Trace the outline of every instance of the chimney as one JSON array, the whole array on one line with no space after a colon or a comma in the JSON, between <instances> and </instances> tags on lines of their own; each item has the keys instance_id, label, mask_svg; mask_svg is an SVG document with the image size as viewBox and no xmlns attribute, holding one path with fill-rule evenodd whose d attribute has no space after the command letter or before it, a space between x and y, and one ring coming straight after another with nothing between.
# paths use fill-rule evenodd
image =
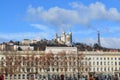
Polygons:
<instances>
[{"instance_id":1,"label":"chimney","mask_svg":"<svg viewBox=\"0 0 120 80\"><path fill-rule=\"evenodd\" d=\"M100 32L98 30L98 45L101 46L100 39Z\"/></svg>"}]
</instances>

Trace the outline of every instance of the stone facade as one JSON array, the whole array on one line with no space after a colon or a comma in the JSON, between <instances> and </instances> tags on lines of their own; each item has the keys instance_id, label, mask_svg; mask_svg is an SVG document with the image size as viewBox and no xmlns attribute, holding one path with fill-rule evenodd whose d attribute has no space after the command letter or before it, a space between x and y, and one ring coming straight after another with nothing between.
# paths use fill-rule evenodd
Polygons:
<instances>
[{"instance_id":1,"label":"stone facade","mask_svg":"<svg viewBox=\"0 0 120 80\"><path fill-rule=\"evenodd\" d=\"M0 54L0 72L4 72L5 80L9 80L11 77L11 80L13 80L13 78L17 78L19 80L25 80L32 76L34 76L34 80L41 80L44 78L48 78L48 76L51 78L59 77L62 75L66 76L64 78L72 76L77 78L78 73L81 75L88 75L89 73L98 74L107 74L111 75L118 74L116 75L120 76L120 52L112 52L94 51L86 51L78 52L76 47L48 47L47 46L46 51L40 52L42 51L17 51L9 52L1 51ZM21 62L17 65L16 66L17 68L16 70L15 68L15 73L5 75L7 73L3 70L5 70L5 68L9 68L14 69L15 67L9 67L11 66L6 63L7 60L11 62L11 58L12 56L12 64L17 63L14 61L19 61ZM17 67L18 66L20 66L22 67ZM7 58L8 56L9 58ZM29 63L26 63L27 62Z\"/></svg>"}]
</instances>

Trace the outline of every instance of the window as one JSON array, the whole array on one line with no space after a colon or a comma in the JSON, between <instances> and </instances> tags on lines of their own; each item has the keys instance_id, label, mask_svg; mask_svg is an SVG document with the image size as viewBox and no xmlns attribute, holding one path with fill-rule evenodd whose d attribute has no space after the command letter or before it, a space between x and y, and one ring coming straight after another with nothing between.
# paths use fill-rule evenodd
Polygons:
<instances>
[{"instance_id":1,"label":"window","mask_svg":"<svg viewBox=\"0 0 120 80\"><path fill-rule=\"evenodd\" d=\"M0 59L3 60L5 58L3 57Z\"/></svg>"},{"instance_id":2,"label":"window","mask_svg":"<svg viewBox=\"0 0 120 80\"><path fill-rule=\"evenodd\" d=\"M113 68L110 69L113 71Z\"/></svg>"},{"instance_id":3,"label":"window","mask_svg":"<svg viewBox=\"0 0 120 80\"><path fill-rule=\"evenodd\" d=\"M104 62L104 65L106 65L106 62Z\"/></svg>"},{"instance_id":4,"label":"window","mask_svg":"<svg viewBox=\"0 0 120 80\"><path fill-rule=\"evenodd\" d=\"M43 69L39 68L39 72L40 71Z\"/></svg>"},{"instance_id":5,"label":"window","mask_svg":"<svg viewBox=\"0 0 120 80\"><path fill-rule=\"evenodd\" d=\"M74 64L75 66L75 61Z\"/></svg>"},{"instance_id":6,"label":"window","mask_svg":"<svg viewBox=\"0 0 120 80\"><path fill-rule=\"evenodd\" d=\"M76 70L74 67L74 72Z\"/></svg>"},{"instance_id":7,"label":"window","mask_svg":"<svg viewBox=\"0 0 120 80\"><path fill-rule=\"evenodd\" d=\"M10 79L12 79L12 75L10 75Z\"/></svg>"},{"instance_id":8,"label":"window","mask_svg":"<svg viewBox=\"0 0 120 80\"><path fill-rule=\"evenodd\" d=\"M119 59L120 61L120 58Z\"/></svg>"},{"instance_id":9,"label":"window","mask_svg":"<svg viewBox=\"0 0 120 80\"><path fill-rule=\"evenodd\" d=\"M99 59L98 57L97 60Z\"/></svg>"},{"instance_id":10,"label":"window","mask_svg":"<svg viewBox=\"0 0 120 80\"><path fill-rule=\"evenodd\" d=\"M23 72L25 72L25 68L22 68Z\"/></svg>"},{"instance_id":11,"label":"window","mask_svg":"<svg viewBox=\"0 0 120 80\"><path fill-rule=\"evenodd\" d=\"M97 68L97 71L99 71L99 68Z\"/></svg>"},{"instance_id":12,"label":"window","mask_svg":"<svg viewBox=\"0 0 120 80\"><path fill-rule=\"evenodd\" d=\"M61 68L61 71L63 71L63 68Z\"/></svg>"},{"instance_id":13,"label":"window","mask_svg":"<svg viewBox=\"0 0 120 80\"><path fill-rule=\"evenodd\" d=\"M2 60L1 62L2 68L4 66L4 62Z\"/></svg>"},{"instance_id":14,"label":"window","mask_svg":"<svg viewBox=\"0 0 120 80\"><path fill-rule=\"evenodd\" d=\"M89 65L91 65L91 62L89 62Z\"/></svg>"},{"instance_id":15,"label":"window","mask_svg":"<svg viewBox=\"0 0 120 80\"><path fill-rule=\"evenodd\" d=\"M18 78L19 79L21 79L21 75L19 73Z\"/></svg>"},{"instance_id":16,"label":"window","mask_svg":"<svg viewBox=\"0 0 120 80\"><path fill-rule=\"evenodd\" d=\"M46 77L47 76L43 75L43 79L46 79Z\"/></svg>"},{"instance_id":17,"label":"window","mask_svg":"<svg viewBox=\"0 0 120 80\"><path fill-rule=\"evenodd\" d=\"M40 80L42 76L40 74L39 76Z\"/></svg>"},{"instance_id":18,"label":"window","mask_svg":"<svg viewBox=\"0 0 120 80\"><path fill-rule=\"evenodd\" d=\"M37 73L35 76L35 79L39 78L38 77Z\"/></svg>"},{"instance_id":19,"label":"window","mask_svg":"<svg viewBox=\"0 0 120 80\"><path fill-rule=\"evenodd\" d=\"M109 67L108 70L109 71L110 71Z\"/></svg>"},{"instance_id":20,"label":"window","mask_svg":"<svg viewBox=\"0 0 120 80\"><path fill-rule=\"evenodd\" d=\"M27 74L27 79L29 79L29 74Z\"/></svg>"},{"instance_id":21,"label":"window","mask_svg":"<svg viewBox=\"0 0 120 80\"><path fill-rule=\"evenodd\" d=\"M111 65L113 65L113 62L111 62Z\"/></svg>"},{"instance_id":22,"label":"window","mask_svg":"<svg viewBox=\"0 0 120 80\"><path fill-rule=\"evenodd\" d=\"M69 65L71 65L71 62L69 62Z\"/></svg>"},{"instance_id":23,"label":"window","mask_svg":"<svg viewBox=\"0 0 120 80\"><path fill-rule=\"evenodd\" d=\"M54 68L52 68L52 71L54 71Z\"/></svg>"},{"instance_id":24,"label":"window","mask_svg":"<svg viewBox=\"0 0 120 80\"><path fill-rule=\"evenodd\" d=\"M103 59L106 60L106 58Z\"/></svg>"},{"instance_id":25,"label":"window","mask_svg":"<svg viewBox=\"0 0 120 80\"><path fill-rule=\"evenodd\" d=\"M31 72L34 72L33 68L31 68Z\"/></svg>"},{"instance_id":26,"label":"window","mask_svg":"<svg viewBox=\"0 0 120 80\"><path fill-rule=\"evenodd\" d=\"M16 79L16 75L14 75L14 79Z\"/></svg>"},{"instance_id":27,"label":"window","mask_svg":"<svg viewBox=\"0 0 120 80\"><path fill-rule=\"evenodd\" d=\"M97 62L97 65L99 65L99 62Z\"/></svg>"},{"instance_id":28,"label":"window","mask_svg":"<svg viewBox=\"0 0 120 80\"><path fill-rule=\"evenodd\" d=\"M117 62L115 62L115 65L117 65Z\"/></svg>"},{"instance_id":29,"label":"window","mask_svg":"<svg viewBox=\"0 0 120 80\"><path fill-rule=\"evenodd\" d=\"M104 71L106 71L106 68L104 68Z\"/></svg>"},{"instance_id":30,"label":"window","mask_svg":"<svg viewBox=\"0 0 120 80\"><path fill-rule=\"evenodd\" d=\"M91 71L91 68L89 68L89 71Z\"/></svg>"},{"instance_id":31,"label":"window","mask_svg":"<svg viewBox=\"0 0 120 80\"><path fill-rule=\"evenodd\" d=\"M25 74L23 74L22 77L22 79L25 79Z\"/></svg>"},{"instance_id":32,"label":"window","mask_svg":"<svg viewBox=\"0 0 120 80\"><path fill-rule=\"evenodd\" d=\"M30 68L27 68L27 72L30 72Z\"/></svg>"},{"instance_id":33,"label":"window","mask_svg":"<svg viewBox=\"0 0 120 80\"><path fill-rule=\"evenodd\" d=\"M113 58L110 59L113 60Z\"/></svg>"},{"instance_id":34,"label":"window","mask_svg":"<svg viewBox=\"0 0 120 80\"><path fill-rule=\"evenodd\" d=\"M95 71L95 68L93 68L93 71Z\"/></svg>"},{"instance_id":35,"label":"window","mask_svg":"<svg viewBox=\"0 0 120 80\"><path fill-rule=\"evenodd\" d=\"M88 59L91 60L91 58Z\"/></svg>"},{"instance_id":36,"label":"window","mask_svg":"<svg viewBox=\"0 0 120 80\"><path fill-rule=\"evenodd\" d=\"M85 69L86 73L88 70L86 67Z\"/></svg>"},{"instance_id":37,"label":"window","mask_svg":"<svg viewBox=\"0 0 120 80\"><path fill-rule=\"evenodd\" d=\"M25 62L23 62L23 65L25 65Z\"/></svg>"},{"instance_id":38,"label":"window","mask_svg":"<svg viewBox=\"0 0 120 80\"><path fill-rule=\"evenodd\" d=\"M58 62L55 64L58 65Z\"/></svg>"},{"instance_id":39,"label":"window","mask_svg":"<svg viewBox=\"0 0 120 80\"><path fill-rule=\"evenodd\" d=\"M48 68L47 71L50 71L50 68Z\"/></svg>"},{"instance_id":40,"label":"window","mask_svg":"<svg viewBox=\"0 0 120 80\"><path fill-rule=\"evenodd\" d=\"M85 65L87 65L87 62L85 62Z\"/></svg>"},{"instance_id":41,"label":"window","mask_svg":"<svg viewBox=\"0 0 120 80\"><path fill-rule=\"evenodd\" d=\"M58 67L57 69L57 73L59 71Z\"/></svg>"},{"instance_id":42,"label":"window","mask_svg":"<svg viewBox=\"0 0 120 80\"><path fill-rule=\"evenodd\" d=\"M71 68L69 68L69 71L71 71Z\"/></svg>"},{"instance_id":43,"label":"window","mask_svg":"<svg viewBox=\"0 0 120 80\"><path fill-rule=\"evenodd\" d=\"M6 73L5 78L6 79L8 79L8 75Z\"/></svg>"}]
</instances>

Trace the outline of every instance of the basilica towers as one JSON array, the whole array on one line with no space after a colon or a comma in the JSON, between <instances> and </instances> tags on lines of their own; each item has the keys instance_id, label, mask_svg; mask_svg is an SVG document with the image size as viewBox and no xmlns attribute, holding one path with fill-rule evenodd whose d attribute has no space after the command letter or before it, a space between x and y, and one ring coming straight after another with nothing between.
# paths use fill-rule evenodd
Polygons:
<instances>
[{"instance_id":1,"label":"basilica towers","mask_svg":"<svg viewBox=\"0 0 120 80\"><path fill-rule=\"evenodd\" d=\"M67 34L64 32L63 32L61 36L57 36L59 35L56 33L55 38L56 41L61 44L65 44L69 46L73 45L72 44L72 32L71 32Z\"/></svg>"}]
</instances>

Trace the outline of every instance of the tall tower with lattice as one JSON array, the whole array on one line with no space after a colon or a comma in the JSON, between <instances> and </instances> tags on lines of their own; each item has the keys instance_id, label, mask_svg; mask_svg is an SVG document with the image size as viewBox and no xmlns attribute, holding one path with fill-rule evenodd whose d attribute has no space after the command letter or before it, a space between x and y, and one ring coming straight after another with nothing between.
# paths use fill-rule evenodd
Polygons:
<instances>
[{"instance_id":1,"label":"tall tower with lattice","mask_svg":"<svg viewBox=\"0 0 120 80\"><path fill-rule=\"evenodd\" d=\"M98 45L101 46L100 37L100 32L98 30Z\"/></svg>"}]
</instances>

